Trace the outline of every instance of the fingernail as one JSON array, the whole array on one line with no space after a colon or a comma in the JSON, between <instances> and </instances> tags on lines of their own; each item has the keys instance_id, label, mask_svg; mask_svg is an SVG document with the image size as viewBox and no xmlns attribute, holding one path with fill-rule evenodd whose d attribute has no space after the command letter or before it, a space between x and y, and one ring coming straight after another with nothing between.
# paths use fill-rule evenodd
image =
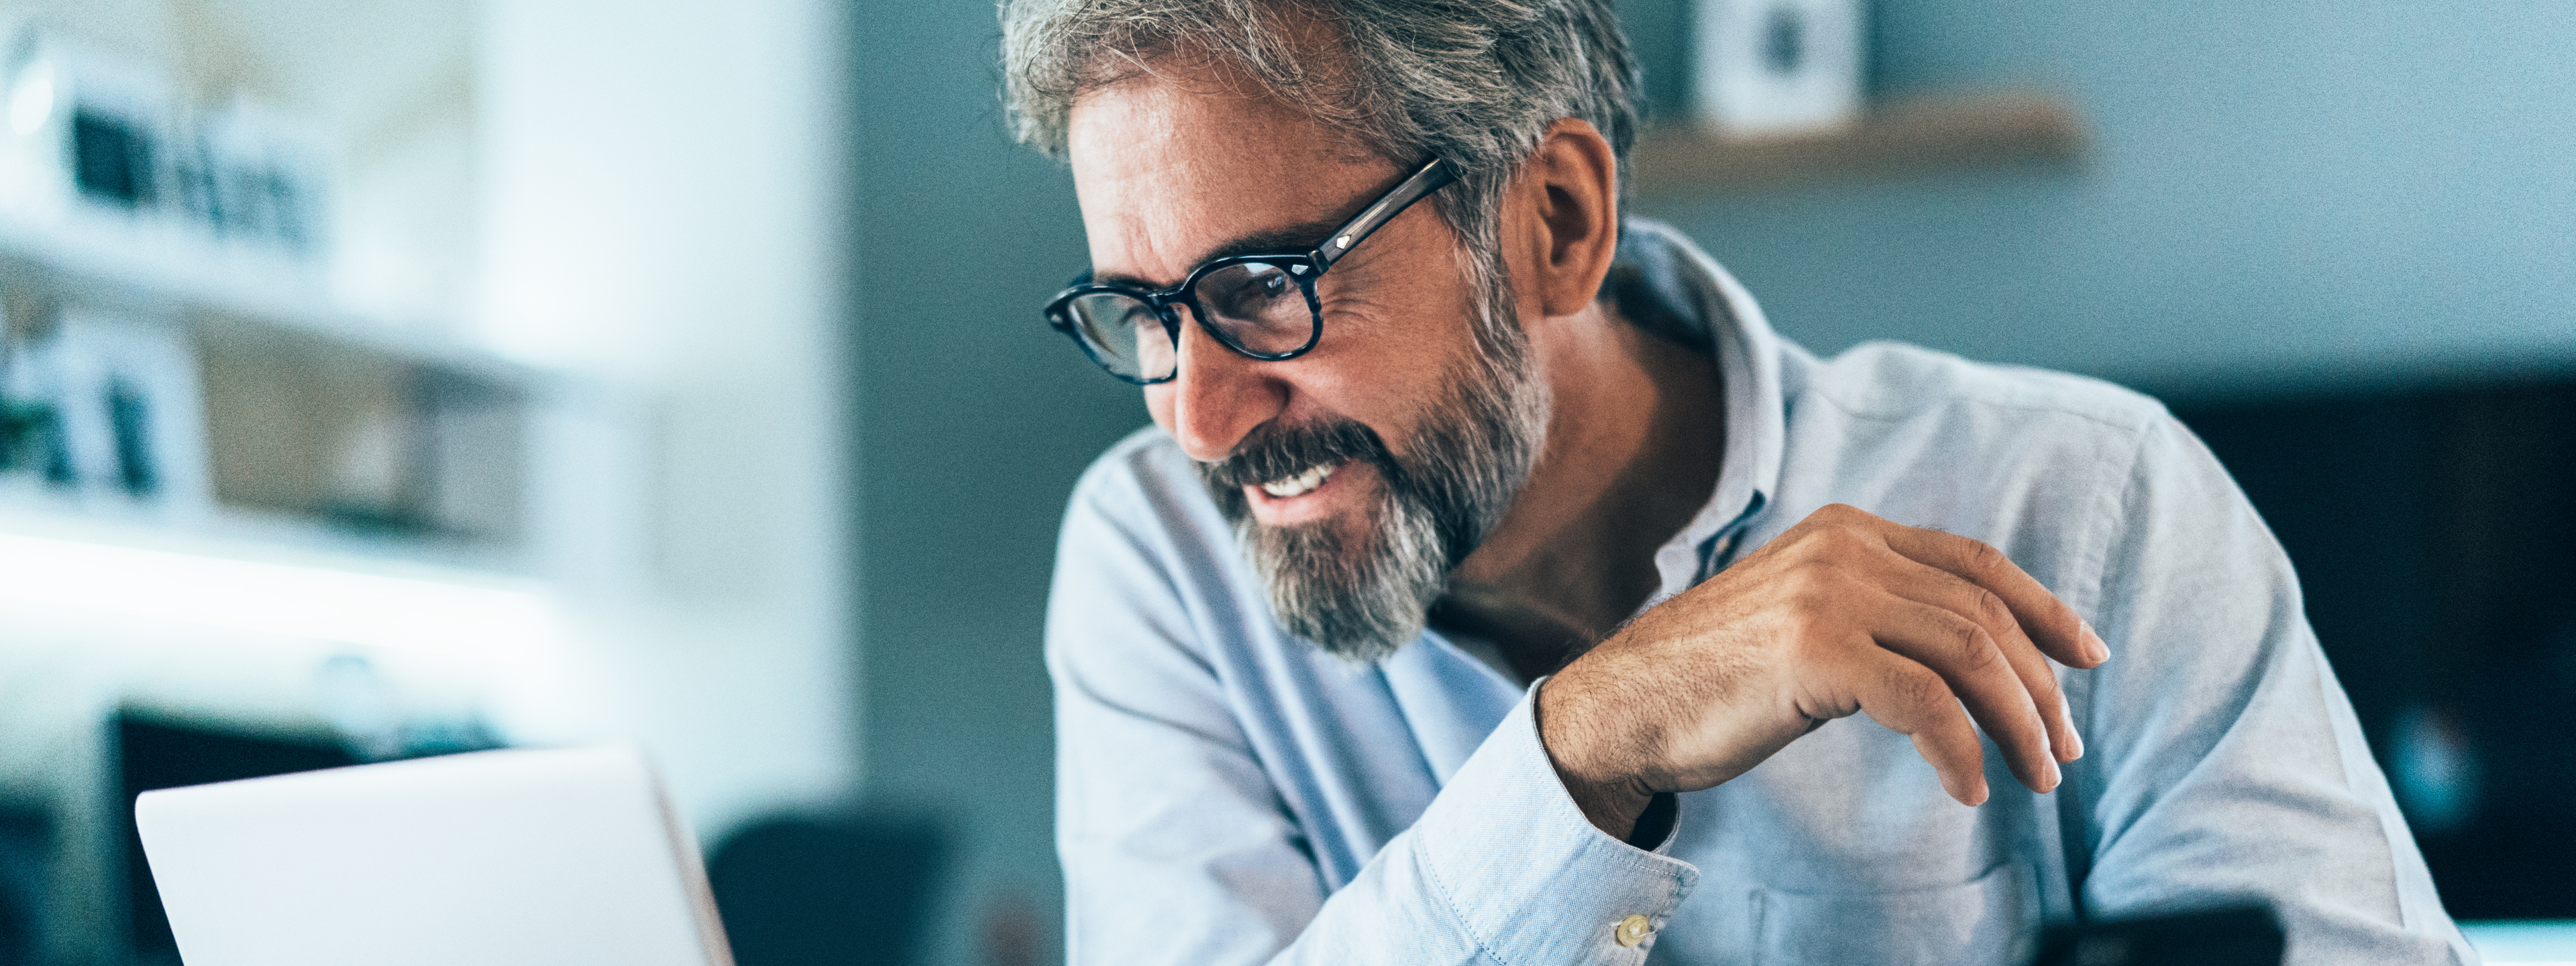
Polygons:
<instances>
[{"instance_id":1,"label":"fingernail","mask_svg":"<svg viewBox=\"0 0 2576 966\"><path fill-rule=\"evenodd\" d=\"M2109 655L2106 643L2090 625L2088 621L2080 621L2080 627L2092 659L2097 662L2107 660Z\"/></svg>"},{"instance_id":2,"label":"fingernail","mask_svg":"<svg viewBox=\"0 0 2576 966\"><path fill-rule=\"evenodd\" d=\"M2067 741L2062 750L2066 753L2061 761L2070 762L2081 759L2085 751L2083 740L2075 724L2075 718L2065 694L2061 691L2058 696L2061 708L2061 718L2065 723Z\"/></svg>"}]
</instances>

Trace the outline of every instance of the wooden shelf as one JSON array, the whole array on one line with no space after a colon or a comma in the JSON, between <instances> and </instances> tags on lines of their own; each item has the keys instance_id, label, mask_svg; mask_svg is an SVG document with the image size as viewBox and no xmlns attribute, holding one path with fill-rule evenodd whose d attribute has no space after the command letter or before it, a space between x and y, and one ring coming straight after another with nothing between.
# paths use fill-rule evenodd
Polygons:
<instances>
[{"instance_id":1,"label":"wooden shelf","mask_svg":"<svg viewBox=\"0 0 2576 966\"><path fill-rule=\"evenodd\" d=\"M2062 98L2034 91L1913 97L1876 106L1856 128L1829 134L1758 139L1729 138L1699 129L1665 129L1645 131L1631 156L1635 192L1640 198L1665 199L1789 184L1884 176L1931 170L2035 164L2067 165L2083 157L2088 139L2080 114Z\"/></svg>"}]
</instances>

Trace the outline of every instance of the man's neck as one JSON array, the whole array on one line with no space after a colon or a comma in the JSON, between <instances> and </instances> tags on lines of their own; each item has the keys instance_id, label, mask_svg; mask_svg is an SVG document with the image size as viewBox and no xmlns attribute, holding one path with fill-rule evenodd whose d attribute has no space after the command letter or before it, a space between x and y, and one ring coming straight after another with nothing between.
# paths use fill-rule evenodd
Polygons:
<instances>
[{"instance_id":1,"label":"man's neck","mask_svg":"<svg viewBox=\"0 0 2576 966\"><path fill-rule=\"evenodd\" d=\"M1449 590L1430 614L1435 626L1493 641L1525 680L1553 672L1631 617L1661 583L1652 556L1699 512L1714 491L1723 455L1723 399L1716 367L1705 354L1642 332L1598 302L1577 316L1549 319L1531 327L1531 353L1553 395L1545 450L1505 518L1453 575Z\"/></svg>"}]
</instances>

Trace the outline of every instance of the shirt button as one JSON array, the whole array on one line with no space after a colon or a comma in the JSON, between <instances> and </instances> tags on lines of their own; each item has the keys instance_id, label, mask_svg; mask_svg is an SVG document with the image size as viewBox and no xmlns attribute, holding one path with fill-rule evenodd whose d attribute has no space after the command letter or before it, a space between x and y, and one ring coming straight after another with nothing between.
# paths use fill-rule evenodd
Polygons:
<instances>
[{"instance_id":1,"label":"shirt button","mask_svg":"<svg viewBox=\"0 0 2576 966\"><path fill-rule=\"evenodd\" d=\"M1615 939L1621 947L1634 947L1643 941L1651 933L1649 921L1644 915L1630 915L1617 924L1615 931Z\"/></svg>"}]
</instances>

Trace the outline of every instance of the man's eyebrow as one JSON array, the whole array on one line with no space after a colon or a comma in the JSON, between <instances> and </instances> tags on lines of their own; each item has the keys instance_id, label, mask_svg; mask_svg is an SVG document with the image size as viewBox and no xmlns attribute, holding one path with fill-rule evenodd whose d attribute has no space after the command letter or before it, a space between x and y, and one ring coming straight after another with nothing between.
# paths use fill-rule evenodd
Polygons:
<instances>
[{"instance_id":1,"label":"man's eyebrow","mask_svg":"<svg viewBox=\"0 0 2576 966\"><path fill-rule=\"evenodd\" d=\"M1305 223L1250 233L1226 241L1191 263L1192 269L1214 260L1240 255L1291 252L1305 255L1321 244L1327 234L1343 225L1343 220L1318 220ZM1168 284L1117 273L1095 271L1092 278L1096 282L1154 290L1165 288Z\"/></svg>"}]
</instances>

